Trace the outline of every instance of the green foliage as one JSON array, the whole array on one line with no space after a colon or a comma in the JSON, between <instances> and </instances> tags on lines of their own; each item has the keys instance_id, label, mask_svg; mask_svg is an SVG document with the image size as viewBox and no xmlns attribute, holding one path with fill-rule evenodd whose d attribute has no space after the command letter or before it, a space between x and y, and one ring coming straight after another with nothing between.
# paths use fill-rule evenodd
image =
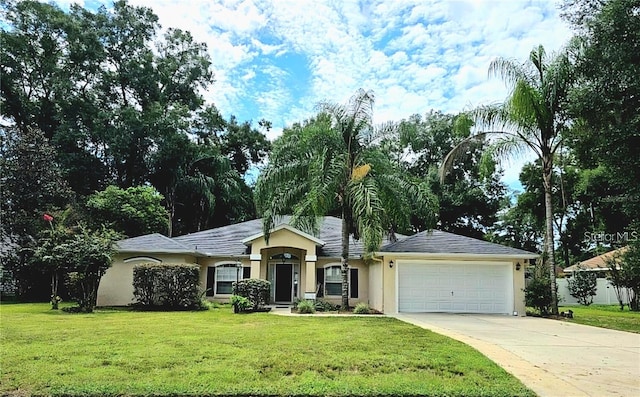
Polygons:
<instances>
[{"instance_id":1,"label":"green foliage","mask_svg":"<svg viewBox=\"0 0 640 397\"><path fill-rule=\"evenodd\" d=\"M584 169L593 169L602 166L606 169L608 177L615 189L606 195L633 221L639 220L640 208L640 160L636 150L640 145L640 119L637 115L640 107L640 88L638 50L640 43L640 19L637 14L637 0L612 0L604 2L577 3L573 10L569 9L568 16L578 30L578 37L574 40L577 69L580 82L571 93L571 114L574 122L569 141Z\"/></svg>"},{"instance_id":2,"label":"green foliage","mask_svg":"<svg viewBox=\"0 0 640 397\"><path fill-rule=\"evenodd\" d=\"M372 310L367 303L361 302L357 304L353 310L354 315L355 314L371 314Z\"/></svg>"},{"instance_id":3,"label":"green foliage","mask_svg":"<svg viewBox=\"0 0 640 397\"><path fill-rule=\"evenodd\" d=\"M340 306L332 303L325 300L316 300L314 306L316 311L321 312L323 312L336 311L340 309Z\"/></svg>"},{"instance_id":4,"label":"green foliage","mask_svg":"<svg viewBox=\"0 0 640 397\"><path fill-rule=\"evenodd\" d=\"M313 301L307 300L303 300L298 303L297 308L298 313L303 314L312 314L316 312L315 306Z\"/></svg>"},{"instance_id":5,"label":"green foliage","mask_svg":"<svg viewBox=\"0 0 640 397\"><path fill-rule=\"evenodd\" d=\"M90 219L96 225L105 225L128 237L133 237L146 234L156 233L167 234L168 214L162 204L163 197L152 186L141 186L122 189L115 186L109 186L104 190L91 195L88 199L86 205Z\"/></svg>"},{"instance_id":6,"label":"green foliage","mask_svg":"<svg viewBox=\"0 0 640 397\"><path fill-rule=\"evenodd\" d=\"M146 310L186 310L203 309L201 302L201 294L199 288L199 266L192 264L143 264L134 267L133 274L134 296L137 302L133 306Z\"/></svg>"},{"instance_id":7,"label":"green foliage","mask_svg":"<svg viewBox=\"0 0 640 397\"><path fill-rule=\"evenodd\" d=\"M627 289L628 303L630 310L635 311L640 311L640 240L637 239L631 243L626 251L622 254L621 263L621 268L622 278L624 281L624 285Z\"/></svg>"},{"instance_id":8,"label":"green foliage","mask_svg":"<svg viewBox=\"0 0 640 397\"><path fill-rule=\"evenodd\" d=\"M546 316L551 313L550 309L553 302L551 292L549 287L550 283L547 273L539 266L537 266L533 273L533 277L528 280L528 284L524 290L525 294L525 302L526 306L535 308L542 316Z\"/></svg>"},{"instance_id":9,"label":"green foliage","mask_svg":"<svg viewBox=\"0 0 640 397\"><path fill-rule=\"evenodd\" d=\"M253 303L246 297L238 295L232 295L230 298L230 302L233 306L234 308L234 312L247 312L251 310L253 306Z\"/></svg>"},{"instance_id":10,"label":"green foliage","mask_svg":"<svg viewBox=\"0 0 640 397\"><path fill-rule=\"evenodd\" d=\"M588 306L593 303L593 298L597 292L597 278L596 273L582 270L578 270L573 273L572 277L568 279L568 288L571 296L577 299L580 304L583 305Z\"/></svg>"},{"instance_id":11,"label":"green foliage","mask_svg":"<svg viewBox=\"0 0 640 397\"><path fill-rule=\"evenodd\" d=\"M271 284L269 281L261 279L245 279L232 283L232 294L247 298L251 304L251 310L256 310L261 309L264 305L268 303L270 298Z\"/></svg>"},{"instance_id":12,"label":"green foliage","mask_svg":"<svg viewBox=\"0 0 640 397\"><path fill-rule=\"evenodd\" d=\"M563 308L560 310L569 309L573 311L573 318L565 321L605 328L635 333L640 334L640 312L636 312L627 310L621 310L617 305L591 305L589 306L574 306Z\"/></svg>"},{"instance_id":13,"label":"green foliage","mask_svg":"<svg viewBox=\"0 0 640 397\"><path fill-rule=\"evenodd\" d=\"M57 277L61 275L66 278L70 296L77 304L77 312L92 313L96 304L98 286L101 278L112 263L112 258L114 254L114 242L121 236L110 229L103 229L96 231L92 231L83 227L75 229L63 229L53 230L40 240L40 245L33 258L49 265L54 278L52 282L52 295L56 297L57 285Z\"/></svg>"}]
</instances>

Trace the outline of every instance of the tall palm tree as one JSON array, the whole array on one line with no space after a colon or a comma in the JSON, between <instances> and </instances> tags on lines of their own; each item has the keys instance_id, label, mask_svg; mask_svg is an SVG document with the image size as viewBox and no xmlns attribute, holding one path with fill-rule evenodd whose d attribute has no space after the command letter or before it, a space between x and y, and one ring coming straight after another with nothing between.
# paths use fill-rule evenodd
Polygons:
<instances>
[{"instance_id":1,"label":"tall palm tree","mask_svg":"<svg viewBox=\"0 0 640 397\"><path fill-rule=\"evenodd\" d=\"M291 224L316 234L320 217L331 214L341 217L342 247L341 251L342 279L342 307L348 307L348 265L350 236L362 240L366 254L378 250L386 232L392 236L395 229L408 227L412 209L419 209L419 214L433 220L435 212L433 199L425 185L418 185L406 180L392 164L387 156L378 149L375 141L380 129L373 127L372 116L374 93L360 89L346 104L321 103L318 117L290 129L274 144L269 163L258 179L255 192L258 211L263 217L266 238L280 215L292 214ZM394 127L388 124L384 128Z\"/></svg>"},{"instance_id":2,"label":"tall palm tree","mask_svg":"<svg viewBox=\"0 0 640 397\"><path fill-rule=\"evenodd\" d=\"M545 205L545 231L543 257L547 262L552 300L551 313L557 314L557 295L555 279L554 241L552 191L552 179L555 155L561 148L563 137L562 133L567 126L567 121L563 117L563 109L569 88L572 83L572 70L568 51L562 52L549 58L541 45L531 51L528 62L520 63L511 59L498 58L490 64L489 75L502 78L511 91L504 103L477 108L469 113L475 119L478 126L487 130L472 135L459 144L445 157L441 170L441 180L452 166L454 160L464 153L470 144L493 135L498 138L489 147L487 154L499 159L527 151L535 153L542 165Z\"/></svg>"}]
</instances>

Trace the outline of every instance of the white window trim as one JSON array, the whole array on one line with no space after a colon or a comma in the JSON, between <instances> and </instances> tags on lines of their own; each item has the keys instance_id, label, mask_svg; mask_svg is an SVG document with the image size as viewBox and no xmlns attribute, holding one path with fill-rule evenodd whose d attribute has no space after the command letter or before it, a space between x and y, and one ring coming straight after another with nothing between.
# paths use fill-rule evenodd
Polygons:
<instances>
[{"instance_id":1,"label":"white window trim","mask_svg":"<svg viewBox=\"0 0 640 397\"><path fill-rule=\"evenodd\" d=\"M342 286L341 291L339 295L333 295L327 294L326 283L327 285L327 269L329 268L338 267L340 271L340 284L342 284L342 278L341 274L342 268L342 263L331 263L323 266L324 270L323 291L324 292L323 297L342 297ZM351 274L350 269L357 269L357 267L353 267L349 266L347 274L349 288L348 293L350 297L351 289ZM335 283L334 281L330 283Z\"/></svg>"},{"instance_id":2,"label":"white window trim","mask_svg":"<svg viewBox=\"0 0 640 397\"><path fill-rule=\"evenodd\" d=\"M224 262L218 262L212 266L208 266L215 268L214 273L213 287L214 291L214 297L228 297L232 295L231 293L218 293L218 268L235 268L236 272L242 272L237 279L243 280L244 268L249 266L244 266L243 263L240 271L237 267L237 262L233 261L226 261ZM237 280L235 279L230 282L234 282ZM229 280L221 280L227 282Z\"/></svg>"}]
</instances>

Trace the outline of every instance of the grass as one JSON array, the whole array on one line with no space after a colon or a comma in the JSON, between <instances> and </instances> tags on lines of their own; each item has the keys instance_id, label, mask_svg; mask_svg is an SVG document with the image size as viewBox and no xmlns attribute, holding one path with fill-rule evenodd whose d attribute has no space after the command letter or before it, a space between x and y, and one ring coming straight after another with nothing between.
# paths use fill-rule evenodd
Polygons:
<instances>
[{"instance_id":1,"label":"grass","mask_svg":"<svg viewBox=\"0 0 640 397\"><path fill-rule=\"evenodd\" d=\"M3 304L0 308L0 372L0 394L5 395L247 395L419 395L530 396L535 395L519 381L475 350L457 341L390 318L344 317L286 317L269 314L234 315L228 307L200 312L133 312L125 310L101 310L93 314L71 314L50 310L47 304Z\"/></svg>"},{"instance_id":2,"label":"grass","mask_svg":"<svg viewBox=\"0 0 640 397\"><path fill-rule=\"evenodd\" d=\"M573 319L567 320L575 323L594 326L611 329L637 333L640 333L640 312L633 312L628 310L627 306L623 312L617 305L592 305L588 306L568 306L559 308L560 311L573 310Z\"/></svg>"}]
</instances>

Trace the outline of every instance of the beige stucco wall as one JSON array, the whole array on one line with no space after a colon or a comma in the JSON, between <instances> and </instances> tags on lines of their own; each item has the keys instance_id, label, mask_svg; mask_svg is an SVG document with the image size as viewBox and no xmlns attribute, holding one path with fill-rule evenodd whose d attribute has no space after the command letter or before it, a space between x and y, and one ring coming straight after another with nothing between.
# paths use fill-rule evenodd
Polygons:
<instances>
[{"instance_id":1,"label":"beige stucco wall","mask_svg":"<svg viewBox=\"0 0 640 397\"><path fill-rule=\"evenodd\" d=\"M383 311L383 263L380 261L373 261L369 263L368 270L369 275L368 280L368 290L369 306L379 311Z\"/></svg>"},{"instance_id":2,"label":"beige stucco wall","mask_svg":"<svg viewBox=\"0 0 640 397\"><path fill-rule=\"evenodd\" d=\"M133 268L137 265L152 262L149 258L153 258L165 263L174 263L178 264L185 263L196 263L196 258L188 255L178 254L143 254L119 254L115 256L113 264L105 273L100 282L97 297L97 306L124 306L134 303L133 286ZM129 259L135 259L130 261L124 262Z\"/></svg>"},{"instance_id":3,"label":"beige stucco wall","mask_svg":"<svg viewBox=\"0 0 640 397\"><path fill-rule=\"evenodd\" d=\"M358 298L349 298L349 306L354 306L360 302L369 303L369 267L362 259L349 259L349 267L358 269ZM337 259L320 258L316 264L316 268L323 268L333 266L341 266L340 259L336 258ZM319 299L325 300L334 304L341 304L341 296L325 296Z\"/></svg>"}]
</instances>

